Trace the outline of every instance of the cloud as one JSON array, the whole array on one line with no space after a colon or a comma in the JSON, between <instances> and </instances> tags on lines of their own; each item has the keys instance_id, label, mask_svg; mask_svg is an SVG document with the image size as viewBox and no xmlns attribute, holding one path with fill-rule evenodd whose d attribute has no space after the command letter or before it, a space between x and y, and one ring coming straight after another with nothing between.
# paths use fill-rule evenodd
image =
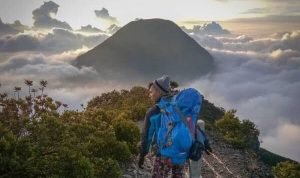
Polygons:
<instances>
[{"instance_id":1,"label":"cloud","mask_svg":"<svg viewBox=\"0 0 300 178\"><path fill-rule=\"evenodd\" d=\"M280 50L284 51L287 53L294 54L294 57L297 57L298 53L300 50L300 30L296 30L291 32L277 33L264 38L256 39L249 37L244 35L236 37L219 37L211 36L203 35L205 36L197 35L191 35L197 42L206 47L226 50L233 51L248 51L266 53L271 53Z\"/></svg>"},{"instance_id":2,"label":"cloud","mask_svg":"<svg viewBox=\"0 0 300 178\"><path fill-rule=\"evenodd\" d=\"M103 31L102 30L95 27L92 27L91 25L87 25L85 26L81 26L81 29L77 31L92 33L94 33L105 32Z\"/></svg>"},{"instance_id":3,"label":"cloud","mask_svg":"<svg viewBox=\"0 0 300 178\"><path fill-rule=\"evenodd\" d=\"M33 27L28 27L23 25L20 21L16 21L12 24L7 24L3 23L0 18L0 52L9 52L32 51L38 51L54 53L59 53L64 51L73 50L80 48L84 46L93 47L103 42L108 36L104 34L111 34L117 31L120 27L114 24L109 27L107 32L97 28L90 25L83 26L78 30L73 30L67 22L63 22L53 18L53 14L55 15L58 11L59 5L52 1L48 1L32 12L34 21ZM106 9L102 9L101 11L103 19L104 18L113 20L113 17L110 17ZM99 11L97 14L99 15Z\"/></svg>"},{"instance_id":4,"label":"cloud","mask_svg":"<svg viewBox=\"0 0 300 178\"><path fill-rule=\"evenodd\" d=\"M16 20L16 22L15 20L13 24L10 24L11 26L21 32L24 32L24 30L29 30L29 27L25 25L24 25L18 20Z\"/></svg>"},{"instance_id":5,"label":"cloud","mask_svg":"<svg viewBox=\"0 0 300 178\"><path fill-rule=\"evenodd\" d=\"M17 85L25 79L29 79L31 80L38 81L42 79L45 79L52 83L52 87L62 88L60 87L69 88L76 86L80 86L87 83L92 83L101 79L96 70L91 67L85 67L77 68L70 64L71 61L79 55L90 49L84 46L84 48L65 52L58 54L50 55L46 55L42 53L24 54L20 54L11 56L6 62L0 63L0 80L6 84L12 86Z\"/></svg>"},{"instance_id":6,"label":"cloud","mask_svg":"<svg viewBox=\"0 0 300 178\"><path fill-rule=\"evenodd\" d=\"M300 8L300 2L297 0L289 0L285 1L275 0L265 0L269 9L270 9L270 13L268 14L276 15L274 14L283 15L300 15L299 6Z\"/></svg>"},{"instance_id":7,"label":"cloud","mask_svg":"<svg viewBox=\"0 0 300 178\"><path fill-rule=\"evenodd\" d=\"M257 8L249 9L241 13L242 14L256 14L265 15L265 17L276 16L286 16L290 15L291 16L295 15L299 15L299 6L291 6L285 7L278 6L274 7L262 8Z\"/></svg>"},{"instance_id":8,"label":"cloud","mask_svg":"<svg viewBox=\"0 0 300 178\"><path fill-rule=\"evenodd\" d=\"M39 39L33 36L21 34L22 35L14 35L6 36L2 38L0 38L0 51L8 51L12 52L17 51L36 50L39 47L40 43Z\"/></svg>"},{"instance_id":9,"label":"cloud","mask_svg":"<svg viewBox=\"0 0 300 178\"><path fill-rule=\"evenodd\" d=\"M280 154L294 159L295 160L300 160L300 156L299 154L295 155L290 153L298 153L299 143L300 127L296 125L285 123L284 124L277 126L279 127L274 128L274 132L271 134L265 137L264 141L266 147L273 147L273 148L275 152ZM279 145L278 142L282 142ZM277 145L274 148L273 145Z\"/></svg>"},{"instance_id":10,"label":"cloud","mask_svg":"<svg viewBox=\"0 0 300 178\"><path fill-rule=\"evenodd\" d=\"M210 35L206 35L200 36L192 34L189 35L198 42L201 46L205 47L214 48L219 48L217 49L223 48L223 43L221 41Z\"/></svg>"},{"instance_id":11,"label":"cloud","mask_svg":"<svg viewBox=\"0 0 300 178\"><path fill-rule=\"evenodd\" d=\"M182 27L183 30L188 33L192 33L198 35L229 35L231 34L230 31L227 30L222 28L219 24L213 21L214 22L209 23L205 23L202 25L194 25L192 29L187 29L186 27Z\"/></svg>"},{"instance_id":12,"label":"cloud","mask_svg":"<svg viewBox=\"0 0 300 178\"><path fill-rule=\"evenodd\" d=\"M88 101L89 101L96 96L100 96L103 93L112 91L112 89L118 90L125 89L129 89L132 87L127 84L123 83L118 83L110 81L101 81L101 79L98 79L98 81L93 81L97 84L92 85L91 83L81 84L81 86L66 87L54 88L48 89L46 93L50 96L57 100L62 102L68 104L68 107L73 110L77 109L82 110L80 104L84 104L86 106ZM53 83L49 83L50 86Z\"/></svg>"},{"instance_id":13,"label":"cloud","mask_svg":"<svg viewBox=\"0 0 300 178\"><path fill-rule=\"evenodd\" d=\"M57 28L72 29L70 25L66 22L63 22L53 18L53 17L50 16L53 14L55 15L58 11L58 9L59 5L52 1L47 1L49 2L44 2L44 4L40 7L36 9L32 12L33 16L34 23L34 27L39 28L47 28L45 29Z\"/></svg>"},{"instance_id":14,"label":"cloud","mask_svg":"<svg viewBox=\"0 0 300 178\"><path fill-rule=\"evenodd\" d=\"M0 51L6 52L27 51L39 51L56 52L60 52L82 48L82 46L93 47L99 44L104 41L108 36L100 34L95 34L89 35L71 31L64 29L59 29L55 28L47 33L41 33L37 32L31 33L26 33L15 35L5 36L0 39Z\"/></svg>"},{"instance_id":15,"label":"cloud","mask_svg":"<svg viewBox=\"0 0 300 178\"><path fill-rule=\"evenodd\" d=\"M248 11L242 12L242 14L264 14L270 12L270 9L268 8L254 8L250 9L246 10Z\"/></svg>"},{"instance_id":16,"label":"cloud","mask_svg":"<svg viewBox=\"0 0 300 178\"><path fill-rule=\"evenodd\" d=\"M261 39L251 40L245 43L227 43L225 46L226 49L237 50L261 51L270 52L280 49L285 50L291 49L290 50L300 51L300 30L290 32L282 33L281 36L279 35L275 38L269 37Z\"/></svg>"},{"instance_id":17,"label":"cloud","mask_svg":"<svg viewBox=\"0 0 300 178\"><path fill-rule=\"evenodd\" d=\"M262 17L254 17L242 18L238 18L226 21L228 22L232 22L249 23L284 23L282 24L291 23L300 23L300 15L294 14L279 14L281 15L275 14L271 14L273 15L268 14Z\"/></svg>"},{"instance_id":18,"label":"cloud","mask_svg":"<svg viewBox=\"0 0 300 178\"><path fill-rule=\"evenodd\" d=\"M300 2L297 0L288 0L284 1L278 0L264 0L264 5L266 6L259 8L255 8L249 9L241 14L262 14L267 16L268 15L276 15L280 16L295 15L300 15L299 6L300 8Z\"/></svg>"},{"instance_id":19,"label":"cloud","mask_svg":"<svg viewBox=\"0 0 300 178\"><path fill-rule=\"evenodd\" d=\"M1 17L0 20L0 37L8 34L16 34L22 31L17 28L14 27L17 26L19 21L17 21L13 24L6 24L2 22Z\"/></svg>"},{"instance_id":20,"label":"cloud","mask_svg":"<svg viewBox=\"0 0 300 178\"><path fill-rule=\"evenodd\" d=\"M270 150L300 161L300 158L296 156L300 154L299 150L292 148L300 146L300 137L293 137L294 140L288 138L283 142L278 141L284 137L280 134L289 135L286 128L293 126L297 128L298 132L300 127L300 121L299 117L300 113L299 109L297 109L300 104L300 94L299 90L300 86L300 59L299 36L299 31L292 31L273 35L259 39L255 39L245 36L232 37L196 36L192 36L213 55L217 65L216 71L207 75L191 85L197 88L212 102L227 109L235 108L240 119L249 119L259 126L263 142L262 146Z\"/></svg>"},{"instance_id":21,"label":"cloud","mask_svg":"<svg viewBox=\"0 0 300 178\"><path fill-rule=\"evenodd\" d=\"M75 33L71 31L62 29L52 29L54 30L50 33L46 34L42 40L42 44L41 48L48 51L48 50L53 51L58 51L60 52L68 50L81 48L82 46L93 47L99 44L104 41L107 37L106 35L97 34L95 35L84 35L79 33Z\"/></svg>"},{"instance_id":22,"label":"cloud","mask_svg":"<svg viewBox=\"0 0 300 178\"><path fill-rule=\"evenodd\" d=\"M217 0L215 1L222 2L228 2L230 0Z\"/></svg>"},{"instance_id":23,"label":"cloud","mask_svg":"<svg viewBox=\"0 0 300 178\"><path fill-rule=\"evenodd\" d=\"M244 43L254 40L252 37L245 35L239 35L241 36L233 37L218 37L218 40L222 41L224 43Z\"/></svg>"},{"instance_id":24,"label":"cloud","mask_svg":"<svg viewBox=\"0 0 300 178\"><path fill-rule=\"evenodd\" d=\"M7 92L12 98L14 95L13 89L16 85L22 87L21 96L23 97L28 94L28 89L24 83L24 79L34 80L33 88L39 89L39 80L47 80L48 84L45 93L57 100L62 102L68 104L70 109L81 109L80 104L85 104L92 98L99 95L103 92L107 92L113 89L126 89L130 88L129 84L105 80L102 77L93 67L85 67L85 66L78 68L70 64L77 56L87 52L91 48L84 47L79 49L67 51L62 53L52 54L51 55L38 52L32 53L27 52L18 54L12 53L12 56L4 62L0 62L0 74L1 92Z\"/></svg>"},{"instance_id":25,"label":"cloud","mask_svg":"<svg viewBox=\"0 0 300 178\"><path fill-rule=\"evenodd\" d=\"M38 55L40 56L27 56L27 58L25 58L22 56L16 56L8 60L7 62L3 63L0 64L0 68L2 72L7 71L16 70L16 69L24 67L26 65L32 65L45 64L45 62L42 57L42 56Z\"/></svg>"},{"instance_id":26,"label":"cloud","mask_svg":"<svg viewBox=\"0 0 300 178\"><path fill-rule=\"evenodd\" d=\"M120 29L122 28L114 24L112 24L106 31L108 32L106 33L113 34L119 30Z\"/></svg>"},{"instance_id":27,"label":"cloud","mask_svg":"<svg viewBox=\"0 0 300 178\"><path fill-rule=\"evenodd\" d=\"M96 16L97 17L104 22L110 24L110 25L113 24L117 24L118 22L117 18L115 17L110 16L110 15L107 9L105 8L100 9L102 10L96 10L94 11Z\"/></svg>"}]
</instances>

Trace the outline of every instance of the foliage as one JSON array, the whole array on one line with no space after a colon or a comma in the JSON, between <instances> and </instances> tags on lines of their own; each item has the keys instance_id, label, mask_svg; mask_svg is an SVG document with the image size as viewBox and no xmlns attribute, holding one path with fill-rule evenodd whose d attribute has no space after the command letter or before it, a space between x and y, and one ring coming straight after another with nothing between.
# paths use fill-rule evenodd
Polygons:
<instances>
[{"instance_id":1,"label":"foliage","mask_svg":"<svg viewBox=\"0 0 300 178\"><path fill-rule=\"evenodd\" d=\"M137 147L137 145L140 140L140 132L139 128L135 127L136 124L133 121L129 120L119 119L115 121L113 125L117 139L121 141L125 141L128 145L130 150L132 153L136 153L138 152Z\"/></svg>"},{"instance_id":2,"label":"foliage","mask_svg":"<svg viewBox=\"0 0 300 178\"><path fill-rule=\"evenodd\" d=\"M34 81L24 80L29 89L25 89L28 96L22 98L20 95L21 87L14 87L15 98L9 98L6 93L0 93L0 177L105 177L121 177L123 166L129 163L132 155L138 153L137 144L140 139L140 131L134 122L143 118L147 110L152 104L148 97L148 89L141 87L134 87L129 90L113 91L105 93L92 99L88 104L87 108L81 112L67 110L67 105L55 100L44 94L48 82L43 80L39 82L40 86L40 92L34 89ZM257 150L259 146L258 139L259 131L254 123L247 120L240 121L235 115L236 110L226 111L204 99L202 109L199 118L205 120L207 129L215 127L223 134L225 140L237 148L248 148ZM276 163L287 160L268 153L261 148L259 154L262 160L270 165L278 165L272 169L276 177L299 177L299 164L294 162ZM174 83L174 87L178 87L178 83Z\"/></svg>"},{"instance_id":3,"label":"foliage","mask_svg":"<svg viewBox=\"0 0 300 178\"><path fill-rule=\"evenodd\" d=\"M248 120L246 120L240 121L238 117L235 116L236 110L228 110L220 120L216 121L216 125L218 129L223 135L225 140L232 145L237 148L250 148L256 151L258 151L259 147L259 140L258 142L259 131L254 123Z\"/></svg>"},{"instance_id":4,"label":"foliage","mask_svg":"<svg viewBox=\"0 0 300 178\"><path fill-rule=\"evenodd\" d=\"M19 93L17 98L8 98L6 93L0 93L0 177L120 177L122 174L122 167L129 163L132 153L137 153L136 146L139 136L139 131L137 126L131 121L132 113L138 113L128 111L127 116L123 111L116 112L102 108L90 108L81 112L65 110L60 108L66 105L54 100L50 97L44 94L47 81L41 81L40 95L37 94L37 90L32 90L33 82L29 80L25 80L26 85L28 85L28 95L24 99L19 96ZM17 87L14 92L19 92L21 87Z\"/></svg>"},{"instance_id":5,"label":"foliage","mask_svg":"<svg viewBox=\"0 0 300 178\"><path fill-rule=\"evenodd\" d=\"M118 114L126 112L132 117L130 119L135 121L138 120L142 120L147 110L151 105L152 104L148 96L148 91L146 88L142 87L133 87L132 89L128 90L124 90L118 91L114 90L110 92L106 93L104 93L100 96L98 96L94 98L90 101L88 103L87 109L96 108L100 108L105 110L108 111L108 110Z\"/></svg>"},{"instance_id":6,"label":"foliage","mask_svg":"<svg viewBox=\"0 0 300 178\"><path fill-rule=\"evenodd\" d=\"M220 107L216 107L214 104L209 102L208 100L204 99L203 100L202 107L201 111L199 115L199 119L201 119L205 121L205 128L208 129L208 130L213 128L214 126L214 122L219 119L223 116L225 111L224 108Z\"/></svg>"},{"instance_id":7,"label":"foliage","mask_svg":"<svg viewBox=\"0 0 300 178\"><path fill-rule=\"evenodd\" d=\"M284 161L279 163L274 167L273 168L273 174L278 178L299 178L300 176L300 164L296 162Z\"/></svg>"}]
</instances>

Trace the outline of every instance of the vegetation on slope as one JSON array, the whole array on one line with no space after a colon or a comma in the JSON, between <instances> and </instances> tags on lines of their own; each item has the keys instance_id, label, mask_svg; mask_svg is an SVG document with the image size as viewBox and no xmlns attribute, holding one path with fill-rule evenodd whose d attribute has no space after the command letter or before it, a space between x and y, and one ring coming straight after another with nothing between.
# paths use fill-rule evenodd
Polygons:
<instances>
[{"instance_id":1,"label":"vegetation on slope","mask_svg":"<svg viewBox=\"0 0 300 178\"><path fill-rule=\"evenodd\" d=\"M66 110L61 113L57 111L62 107L68 106L44 94L33 96L30 88L34 82L27 81L29 92L27 98L8 98L6 93L0 93L0 176L3 177L120 177L122 174L122 167L130 162L131 155L137 153L136 145L139 140L140 134L139 129L132 120L132 115L128 115L124 112L120 112L113 114L112 110L100 108L90 108L82 112L70 111ZM19 88L16 92L20 92ZM133 115L137 113L132 112Z\"/></svg>"},{"instance_id":2,"label":"vegetation on slope","mask_svg":"<svg viewBox=\"0 0 300 178\"><path fill-rule=\"evenodd\" d=\"M40 92L33 90L33 81L26 80L25 83L28 87L28 95L23 98L19 94L22 87L15 87L15 98L9 98L6 93L0 93L0 177L121 177L123 168L131 161L132 154L138 154L137 145L140 139L140 132L134 121L143 119L146 111L151 105L146 87L134 87L129 90L113 91L105 93L92 99L82 112L67 110L67 105L55 100L44 94L47 82L41 81ZM215 132L220 132L228 143L239 149L257 149L259 131L253 122L246 120L240 121L233 110L226 111L204 99L202 110L199 118L204 119L208 128ZM277 155L271 155L260 149L261 159L274 166L273 173L278 177L299 177L299 163L293 162L280 162L286 159L275 159Z\"/></svg>"}]
</instances>

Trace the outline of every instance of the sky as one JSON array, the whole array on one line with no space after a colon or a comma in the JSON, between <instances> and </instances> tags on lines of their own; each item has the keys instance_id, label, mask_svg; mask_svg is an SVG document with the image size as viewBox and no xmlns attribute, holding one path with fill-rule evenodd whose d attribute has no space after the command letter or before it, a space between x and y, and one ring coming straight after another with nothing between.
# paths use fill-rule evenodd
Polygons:
<instances>
[{"instance_id":1,"label":"sky","mask_svg":"<svg viewBox=\"0 0 300 178\"><path fill-rule=\"evenodd\" d=\"M100 1L92 0L78 0L74 1L68 0L56 0L55 2L60 5L60 10L57 14L57 18L68 22L72 27L77 28L84 24L99 25L94 14L94 10L101 9L104 7L110 10L110 15L118 17L119 22L124 25L124 24L137 18L151 18L156 17L169 19L174 21L181 20L224 20L236 17L236 16L243 17L242 13L252 9L265 6L263 2L255 1L249 1L245 2L235 1L230 2L224 1L198 0L182 1L166 0L162 1L158 0L147 1L135 0L127 0L123 1L119 0L98 0ZM35 8L43 4L43 1L35 0L1 0L1 17L7 22L12 22L17 19L22 21L26 24L29 25L33 23L31 12Z\"/></svg>"},{"instance_id":2,"label":"sky","mask_svg":"<svg viewBox=\"0 0 300 178\"><path fill-rule=\"evenodd\" d=\"M123 25L137 18L162 18L171 20L183 25L187 25L196 24L200 21L237 21L241 18L246 18L256 21L259 17L261 21L269 18L268 22L272 21L276 21L288 23L296 21L300 21L298 17L300 15L299 11L300 1L296 0L287 0L283 1L279 0L189 0L185 1L177 0L150 0L152 1L139 0L59 0L54 1L59 5L59 10L56 15L57 19L68 22L75 29L88 24L98 27L106 28L108 24L98 19L95 15L94 11L104 8L108 9L110 17L116 17L117 23ZM11 23L16 20L20 20L24 24L29 25L33 25L32 10L42 5L44 0L1 0L0 12L0 16L4 22ZM283 28L281 25L277 27Z\"/></svg>"},{"instance_id":3,"label":"sky","mask_svg":"<svg viewBox=\"0 0 300 178\"><path fill-rule=\"evenodd\" d=\"M13 97L12 89L16 86L26 87L22 84L25 78L35 81L34 87L37 87L37 81L44 79L50 83L45 92L56 99L68 104L73 109L80 109L80 103L85 104L93 97L114 89L129 89L133 85L125 83L103 80L98 72L92 67L84 67L78 68L72 65L72 61L79 55L84 53L101 43L123 26L131 21L142 18L160 18L172 20L176 23L191 37L209 52L214 58L217 65L217 70L189 83L185 87L195 87L210 101L226 109L237 109L237 115L242 119L249 119L259 126L261 133L262 147L284 156L300 161L300 112L299 108L300 88L300 0L188 0L184 1L170 0L154 0L150 1L132 0L56 0L52 2L39 0L0 0L0 81L1 85L0 92L6 91Z\"/></svg>"}]
</instances>

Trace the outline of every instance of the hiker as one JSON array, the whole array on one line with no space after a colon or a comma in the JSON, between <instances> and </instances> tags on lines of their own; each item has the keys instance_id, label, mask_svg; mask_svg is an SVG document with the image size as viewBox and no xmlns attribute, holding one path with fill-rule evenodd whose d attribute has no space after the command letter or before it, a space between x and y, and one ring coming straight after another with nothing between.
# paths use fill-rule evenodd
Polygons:
<instances>
[{"instance_id":1,"label":"hiker","mask_svg":"<svg viewBox=\"0 0 300 178\"><path fill-rule=\"evenodd\" d=\"M143 168L144 161L144 157L146 156L149 151L150 147L151 146L155 156L156 156L152 173L152 178L159 178L166 177L171 170L172 172L172 177L178 178L183 177L183 171L184 165L172 165L169 159L162 158L158 152L158 146L156 140L157 131L158 131L160 123L160 108L156 105L160 100L164 96L170 95L174 95L171 90L170 83L170 77L166 76L162 76L162 77L155 80L148 85L150 99L156 104L150 108L146 113L144 123L144 127L142 132L141 147L140 155L138 164L140 168Z\"/></svg>"}]
</instances>

